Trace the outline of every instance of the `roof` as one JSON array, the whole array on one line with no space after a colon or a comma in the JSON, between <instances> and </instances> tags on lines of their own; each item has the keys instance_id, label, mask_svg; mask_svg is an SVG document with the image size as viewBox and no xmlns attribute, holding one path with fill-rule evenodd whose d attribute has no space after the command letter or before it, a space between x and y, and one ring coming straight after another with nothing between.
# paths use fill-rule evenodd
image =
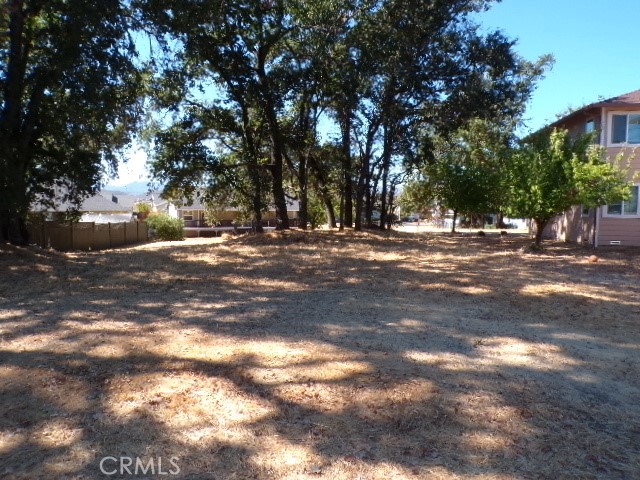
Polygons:
<instances>
[{"instance_id":1,"label":"roof","mask_svg":"<svg viewBox=\"0 0 640 480\"><path fill-rule=\"evenodd\" d=\"M157 207L166 205L166 200L162 200L157 192L151 192L146 195L133 195L125 192L106 190L102 190L91 196L84 199L79 209L80 212L122 212L131 213L135 204L141 201L152 203ZM36 202L33 207L35 211L47 211L64 212L70 209L71 205L59 199L63 196L58 194L58 198L55 202L55 208L51 208L43 207L41 203Z\"/></svg>"},{"instance_id":2,"label":"roof","mask_svg":"<svg viewBox=\"0 0 640 480\"><path fill-rule=\"evenodd\" d=\"M177 210L205 210L204 198L201 191L198 191L196 195L195 194L189 203L186 198L182 200L181 205L176 205ZM299 211L299 202L297 199L287 196L286 200L287 206L287 211ZM238 211L238 207L228 206L223 209L226 211Z\"/></svg>"},{"instance_id":3,"label":"roof","mask_svg":"<svg viewBox=\"0 0 640 480\"><path fill-rule=\"evenodd\" d=\"M588 107L623 106L635 106L640 104L640 90L636 90L631 92L604 100L595 103L588 106Z\"/></svg>"},{"instance_id":4,"label":"roof","mask_svg":"<svg viewBox=\"0 0 640 480\"><path fill-rule=\"evenodd\" d=\"M604 107L612 108L636 107L640 105L640 90L636 90L631 92L607 99L601 100L584 106L558 119L542 129L553 127L563 123L573 117L586 113L591 110Z\"/></svg>"}]
</instances>

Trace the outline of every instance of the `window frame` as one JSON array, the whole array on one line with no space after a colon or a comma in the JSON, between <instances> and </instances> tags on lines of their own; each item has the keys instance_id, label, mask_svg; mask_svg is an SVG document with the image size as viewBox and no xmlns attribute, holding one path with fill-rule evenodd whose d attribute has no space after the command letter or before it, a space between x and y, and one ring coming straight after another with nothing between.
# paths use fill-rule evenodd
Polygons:
<instances>
[{"instance_id":1,"label":"window frame","mask_svg":"<svg viewBox=\"0 0 640 480\"><path fill-rule=\"evenodd\" d=\"M632 143L628 141L629 135L629 117L633 115L640 117L640 111L612 111L607 114L608 127L607 125L607 145L616 147L633 146L640 146L640 140ZM613 120L614 116L626 116L625 142L613 142L614 129L614 122Z\"/></svg>"},{"instance_id":2,"label":"window frame","mask_svg":"<svg viewBox=\"0 0 640 480\"><path fill-rule=\"evenodd\" d=\"M636 183L631 186L636 188L638 193L638 201L635 214L624 214L624 205L627 200L621 201L621 214L613 213L609 213L609 205L605 205L603 212L603 217L609 218L628 219L635 219L640 218L640 183Z\"/></svg>"}]
</instances>

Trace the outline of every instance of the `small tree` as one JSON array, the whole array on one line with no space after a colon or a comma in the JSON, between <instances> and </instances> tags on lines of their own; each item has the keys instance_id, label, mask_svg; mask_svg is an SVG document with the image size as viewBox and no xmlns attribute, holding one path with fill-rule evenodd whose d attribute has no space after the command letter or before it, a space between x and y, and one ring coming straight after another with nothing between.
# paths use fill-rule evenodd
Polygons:
<instances>
[{"instance_id":1,"label":"small tree","mask_svg":"<svg viewBox=\"0 0 640 480\"><path fill-rule=\"evenodd\" d=\"M463 213L471 215L502 211L505 194L504 165L512 135L511 123L505 120L492 122L480 119L474 119L448 137L435 137L433 152L434 158L422 168L421 174L424 179L421 185L408 185L405 203L412 199L423 202L431 196L437 199L444 208L452 210L454 214L452 232L455 232L455 224L458 214Z\"/></svg>"},{"instance_id":2,"label":"small tree","mask_svg":"<svg viewBox=\"0 0 640 480\"><path fill-rule=\"evenodd\" d=\"M535 222L536 228L534 249L540 249L543 231L553 217L561 214L574 205L582 204L586 207L593 207L618 201L630 197L630 186L627 181L627 172L619 167L620 159L613 163L607 161L604 148L593 144L594 134L586 134L571 138L567 130L554 129L553 131L543 131L527 139L514 154L508 168L509 194L507 211L510 216L530 218Z\"/></svg>"},{"instance_id":3,"label":"small tree","mask_svg":"<svg viewBox=\"0 0 640 480\"><path fill-rule=\"evenodd\" d=\"M158 238L165 241L179 241L184 239L184 224L182 220L178 218L173 218L165 213L156 213L149 216L147 222L150 227Z\"/></svg>"}]
</instances>

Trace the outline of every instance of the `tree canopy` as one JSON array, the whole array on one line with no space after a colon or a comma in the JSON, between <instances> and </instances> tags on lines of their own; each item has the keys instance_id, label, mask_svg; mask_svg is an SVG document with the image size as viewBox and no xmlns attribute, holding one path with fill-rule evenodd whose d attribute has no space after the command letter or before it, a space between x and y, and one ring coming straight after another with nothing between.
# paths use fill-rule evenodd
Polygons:
<instances>
[{"instance_id":1,"label":"tree canopy","mask_svg":"<svg viewBox=\"0 0 640 480\"><path fill-rule=\"evenodd\" d=\"M147 0L143 2L160 35L173 39L173 49L164 51L173 63L161 75L158 107L168 107L177 112L175 124L163 126L166 131L191 130L190 121L203 125L201 137L182 135L184 142L191 138L201 158L217 158L206 176L190 168L184 158L173 154L161 143L168 137L161 131L156 138L155 170L164 180L171 171L179 176L191 170L195 180L209 179L201 186L219 188L226 169L219 164L242 166L244 177L251 179L246 197L258 199L265 189L264 176L258 181L259 172L268 172L271 195L267 203L275 206L279 228L288 228L285 196L289 194L301 199L301 218L306 225L306 199L310 187L330 211L338 204L341 226L349 226L369 223L375 206L388 219L394 189L404 170L426 161L427 155L419 132L451 133L471 119L520 115L537 79L548 63L548 57L533 63L520 58L513 50L514 42L497 31L482 35L469 16L489 6L489 1L460 0L445 2L426 0L416 2L353 0L347 2L294 0L223 2L208 0L181 0L177 1ZM220 134L227 134L228 126L208 121L224 112L226 120L234 122L235 141L223 142ZM323 162L323 142L335 144L339 174L335 175L336 164ZM338 180L338 195L332 198L325 180L332 178ZM328 140L321 129L334 125L338 138ZM255 201L255 215L267 205Z\"/></svg>"},{"instance_id":2,"label":"tree canopy","mask_svg":"<svg viewBox=\"0 0 640 480\"><path fill-rule=\"evenodd\" d=\"M490 0L419 0L410 4L399 0L317 0L246 0L231 2L208 0L106 0L95 7L79 0L10 0L2 6L0 49L0 228L2 238L24 243L24 220L34 202L49 203L61 196L75 204L95 189L105 170L115 169L118 155L138 129L144 108L155 112L153 175L167 185L167 194L182 198L204 187L208 199L224 199L246 207L259 225L262 212L270 206L275 207L278 228L288 228L287 195L300 199L302 228L308 223L309 198L323 203L330 224L334 224L336 205L341 226L371 224L374 210L380 211L381 222L390 217L396 187L405 174L433 157L431 136L452 134L475 118L491 119L517 117L550 59L528 62L513 52L514 41L497 32L482 33L470 16L489 7ZM142 94L153 91L153 103L142 103ZM151 52L138 53L143 39L151 46Z\"/></svg>"},{"instance_id":3,"label":"tree canopy","mask_svg":"<svg viewBox=\"0 0 640 480\"><path fill-rule=\"evenodd\" d=\"M507 171L509 191L507 206L508 213L513 216L533 219L536 225L535 246L540 247L544 228L553 217L561 214L574 205L582 205L588 208L615 202L628 197L631 193L626 172L619 167L619 162L611 162L606 157L606 149L593 143L594 133L571 136L567 130L555 129L550 131L545 129L526 139L513 155Z\"/></svg>"},{"instance_id":4,"label":"tree canopy","mask_svg":"<svg viewBox=\"0 0 640 480\"><path fill-rule=\"evenodd\" d=\"M137 60L133 34L140 25L140 20L127 1L107 0L94 4L79 0L8 0L0 8L0 95L0 238L17 243L26 243L25 216L35 201L47 206L56 198L77 204L98 185L103 169L116 169L117 152L128 144L140 117L141 109L140 98L145 76Z\"/></svg>"}]
</instances>

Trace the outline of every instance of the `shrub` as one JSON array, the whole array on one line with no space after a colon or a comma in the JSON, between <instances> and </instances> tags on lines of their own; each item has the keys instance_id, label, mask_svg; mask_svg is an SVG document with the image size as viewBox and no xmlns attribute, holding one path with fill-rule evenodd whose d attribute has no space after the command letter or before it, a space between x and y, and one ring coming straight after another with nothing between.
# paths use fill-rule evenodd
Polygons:
<instances>
[{"instance_id":1,"label":"shrub","mask_svg":"<svg viewBox=\"0 0 640 480\"><path fill-rule=\"evenodd\" d=\"M151 214L147 219L147 223L152 230L154 235L159 239L168 241L173 240L184 240L184 224L182 220L178 218L171 218L167 213Z\"/></svg>"}]
</instances>

